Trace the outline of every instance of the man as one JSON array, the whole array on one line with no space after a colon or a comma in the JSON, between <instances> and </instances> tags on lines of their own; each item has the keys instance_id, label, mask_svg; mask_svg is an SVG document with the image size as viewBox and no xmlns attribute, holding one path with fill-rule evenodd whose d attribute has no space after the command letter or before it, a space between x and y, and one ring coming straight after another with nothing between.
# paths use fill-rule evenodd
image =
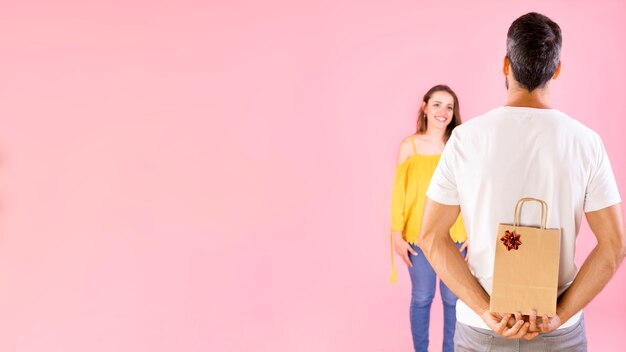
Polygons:
<instances>
[{"instance_id":1,"label":"man","mask_svg":"<svg viewBox=\"0 0 626 352\"><path fill-rule=\"evenodd\" d=\"M545 16L537 13L528 13L514 21L508 31L507 50L503 68L508 92L506 106L495 109L456 128L446 146L430 184L418 243L439 276L458 297L455 347L457 351L484 351L491 345L491 351L556 350L587 351L582 310L602 289L615 273L626 253L626 240L619 194L609 161L600 138L595 132L550 106L549 99L550 80L557 78L560 70L561 32L558 25ZM560 228L562 232L558 288L557 314L553 317L522 316L515 312L501 315L489 311L489 295L491 291L497 223L513 223L513 209L521 197L531 197L545 200L549 206L548 228ZM574 262L575 243L583 211L598 242L578 272ZM467 265L449 235L449 230L458 215L461 210L468 234L470 254ZM527 205L521 220L524 225L538 225L538 209Z\"/></svg>"}]
</instances>

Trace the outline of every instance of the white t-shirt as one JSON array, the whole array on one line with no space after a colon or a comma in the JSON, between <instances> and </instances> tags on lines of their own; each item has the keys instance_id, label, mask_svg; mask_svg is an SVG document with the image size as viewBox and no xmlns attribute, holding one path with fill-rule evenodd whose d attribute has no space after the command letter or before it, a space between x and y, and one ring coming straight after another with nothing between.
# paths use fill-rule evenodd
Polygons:
<instances>
[{"instance_id":1,"label":"white t-shirt","mask_svg":"<svg viewBox=\"0 0 626 352\"><path fill-rule=\"evenodd\" d=\"M427 196L438 203L460 206L469 241L470 254L468 263L471 271L487 293L491 293L497 227L499 223L513 223L515 205L520 198L531 197L546 201L549 208L547 228L560 228L562 233L558 286L560 295L571 283L578 272L575 263L575 244L583 213L597 210L616 204L621 201L609 160L599 135L579 122L557 110L514 107L500 107L455 128L444 150L430 183ZM489 328L476 313L460 300L457 304L457 320L462 323L485 329ZM521 223L528 226L540 226L540 207L537 202L524 204ZM561 327L568 327L579 320L580 311Z\"/></svg>"}]
</instances>

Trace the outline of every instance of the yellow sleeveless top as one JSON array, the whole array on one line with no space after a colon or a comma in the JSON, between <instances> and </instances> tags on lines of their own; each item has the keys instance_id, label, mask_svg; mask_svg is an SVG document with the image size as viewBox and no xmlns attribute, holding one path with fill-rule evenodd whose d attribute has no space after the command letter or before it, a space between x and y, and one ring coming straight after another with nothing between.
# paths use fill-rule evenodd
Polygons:
<instances>
[{"instance_id":1,"label":"yellow sleeveless top","mask_svg":"<svg viewBox=\"0 0 626 352\"><path fill-rule=\"evenodd\" d=\"M421 227L422 217L426 198L426 194L429 184L440 158L440 154L434 155L425 155L417 154L416 146L412 137L411 138L414 153L415 154L397 166L396 171L392 195L391 216L392 214L391 231L403 232L403 237L409 244L416 244ZM461 215L458 218L450 230L450 235L455 242L464 242L466 239L466 233ZM397 275L394 260L393 243L391 238L391 255L392 267L391 282L394 283Z\"/></svg>"}]
</instances>

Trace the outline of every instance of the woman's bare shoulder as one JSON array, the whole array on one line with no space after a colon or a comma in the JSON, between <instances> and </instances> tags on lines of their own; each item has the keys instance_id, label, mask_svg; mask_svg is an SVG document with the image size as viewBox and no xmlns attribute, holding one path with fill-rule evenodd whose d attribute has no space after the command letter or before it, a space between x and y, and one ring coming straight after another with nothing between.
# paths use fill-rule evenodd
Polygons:
<instances>
[{"instance_id":1,"label":"woman's bare shoulder","mask_svg":"<svg viewBox=\"0 0 626 352\"><path fill-rule=\"evenodd\" d=\"M412 139L413 139L415 135L410 135L402 140L399 147L398 159L397 163L398 165L405 161L414 154L412 143Z\"/></svg>"}]
</instances>

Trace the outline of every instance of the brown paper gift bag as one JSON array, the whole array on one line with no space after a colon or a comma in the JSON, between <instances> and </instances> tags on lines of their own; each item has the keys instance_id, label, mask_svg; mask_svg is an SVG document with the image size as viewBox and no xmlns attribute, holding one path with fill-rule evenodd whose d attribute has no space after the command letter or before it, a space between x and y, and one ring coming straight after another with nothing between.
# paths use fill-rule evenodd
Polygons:
<instances>
[{"instance_id":1,"label":"brown paper gift bag","mask_svg":"<svg viewBox=\"0 0 626 352\"><path fill-rule=\"evenodd\" d=\"M560 229L546 229L548 210L547 202L532 198L521 198L516 205L513 225L499 224L496 240L496 247L490 310L499 313L514 313L518 311L527 316L534 308L539 316L546 314L553 317L556 313L556 308L560 250ZM541 203L541 228L520 226L521 213L523 205L528 201L536 201Z\"/></svg>"}]
</instances>

